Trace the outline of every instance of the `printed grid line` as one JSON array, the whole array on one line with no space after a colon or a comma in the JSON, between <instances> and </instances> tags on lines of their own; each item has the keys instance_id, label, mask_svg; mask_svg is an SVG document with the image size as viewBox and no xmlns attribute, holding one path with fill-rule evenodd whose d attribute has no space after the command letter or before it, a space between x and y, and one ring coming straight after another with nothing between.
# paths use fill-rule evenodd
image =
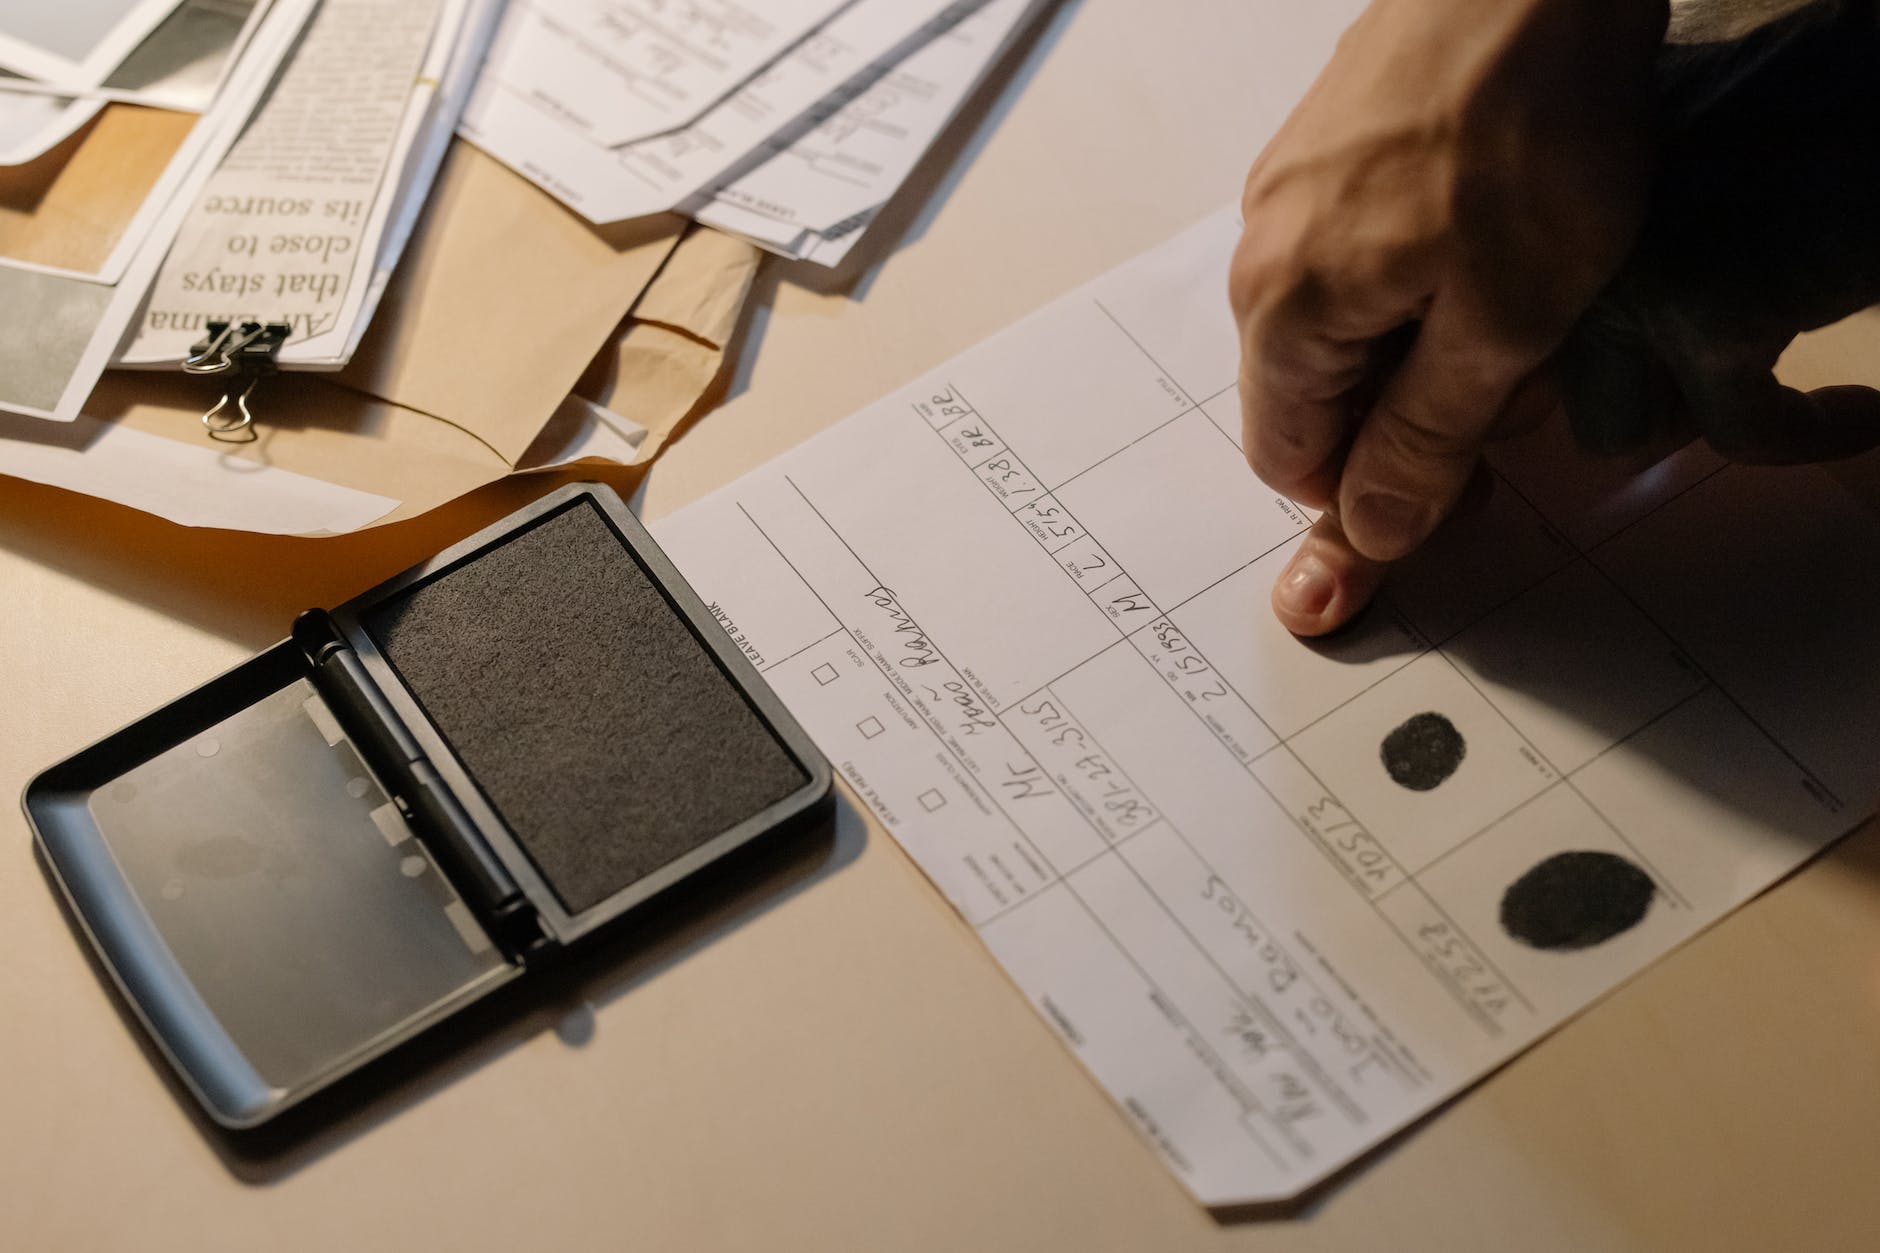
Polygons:
<instances>
[{"instance_id":1,"label":"printed grid line","mask_svg":"<svg viewBox=\"0 0 1880 1253\"><path fill-rule=\"evenodd\" d=\"M1382 893L1374 894L1357 879L1355 871L1349 866L1315 834L1307 829L1273 791L1266 781L1259 776L1254 766L1255 758L1244 758L1222 739L1222 734L1193 703L1184 698L1170 687L1171 691L1183 704L1195 718L1201 722L1215 739L1254 780L1259 787L1266 793L1280 811L1288 816L1297 831L1326 858L1353 887L1407 949L1458 1002L1462 1008L1492 1036L1499 1036L1504 1030L1503 1025L1485 1009L1445 970L1417 943L1403 931L1396 921L1381 907ZM1473 956L1494 973L1495 977L1529 1013L1537 1013L1531 1000L1505 972L1485 954L1481 946L1420 884L1415 884L1413 875L1403 867L1400 861L1377 841L1374 836L1369 836L1372 841L1389 861L1392 868L1396 870L1401 880L1410 881L1428 908L1440 914L1453 930L1468 946ZM1326 786L1322 778L1308 766L1291 747L1289 737L1280 737L1272 726L1212 662L1207 661L1205 654L1190 642L1189 646L1201 657L1211 673L1226 686L1275 742L1273 748L1265 751L1270 752L1284 746L1299 766L1309 775L1324 793L1343 808L1357 816L1335 791ZM996 425L965 394L957 384L949 380L945 386L947 393L956 398L965 406L966 412L954 416L937 427L929 422L921 422L955 453L957 459L964 465L965 461L944 434L947 428L970 417L974 420L975 429L982 429L992 434L999 444L1007 449L1011 448L1010 442L997 435ZM1154 662L1142 653L1141 648L1133 644L1133 638L1139 631L1152 628L1157 622L1170 621L1170 616L1145 595L1156 615L1140 628L1124 631L1111 615L1105 615L1120 632L1122 641L1132 641L1132 647L1143 660L1154 668ZM1265 556L1295 539L1305 531L1301 528L1244 564L1239 569L1244 570ZM1109 650L1111 644L1092 656L1069 668L1039 690L1047 690L1054 684ZM1127 576L1127 572L1118 562L1118 573L1095 589L1084 589L1086 596L1094 602L1094 593L1115 580ZM1074 514L1070 514L1087 537L1102 547L1101 540ZM1100 464L1139 442L1143 436L1100 459L1096 464ZM1042 544L1029 528L1020 523L1021 527L1030 538L1042 548ZM1204 589L1180 602L1185 605L1209 589ZM1017 513L1024 511L1022 506L1019 510L1006 509L1007 514L1017 521ZM1035 691L1020 699L1019 703L1036 695ZM1140 584L1131 577L1130 582L1140 590ZM1036 477L1026 468L1026 473L1036 482ZM1013 453L1014 458L1022 465L1022 458ZM994 490L981 479L981 483L990 491ZM1363 824L1365 832L1369 835L1369 824ZM999 707L1007 710L1012 707L1009 703ZM1231 578L1238 570L1221 577ZM1194 411L1192 407L1178 417ZM1046 494L1055 498L1055 491ZM1066 572L1066 577L1075 578ZM1158 669L1158 678L1163 677ZM1406 666L1416 658L1412 657ZM1218 585L1218 581L1209 587ZM1165 679L1164 686L1169 687ZM1394 674L1403 667L1398 667Z\"/></svg>"},{"instance_id":2,"label":"printed grid line","mask_svg":"<svg viewBox=\"0 0 1880 1253\"><path fill-rule=\"evenodd\" d=\"M1113 932L1101 916L1064 876L1048 856L1043 853L1030 838L1021 824L1016 822L996 795L985 789L987 801L999 811L1006 821L1020 836L1042 863L1048 867L1056 877L1053 882L1045 885L1030 895L1030 899L1037 899L1054 886L1060 886L1072 896L1095 924L1103 931L1117 951L1148 985L1160 989L1160 985ZM1183 1029L1188 1033L1192 1046L1208 1055L1212 1062L1209 1069L1219 1080L1224 1076L1233 1078L1238 1089L1233 1094L1244 1110L1258 1111L1267 1118L1277 1120L1262 1100L1240 1081L1212 1043L1185 1015L1176 1010ZM877 586L881 585L872 570L795 481L786 474L785 481L830 532L844 547L862 570ZM1283 1170L1293 1169L1293 1165L1284 1160L1255 1128L1243 1118L1238 1122L1256 1144L1273 1159L1276 1166ZM1018 748L1042 770L1042 765L1021 742ZM950 668L959 671L936 645L935 650ZM799 579L804 579L802 572L784 556ZM978 776L963 764L959 763L970 778ZM740 507L746 517L761 531L761 527ZM783 556L780 548L771 540L771 547ZM951 755L951 749L941 740L941 747ZM823 598L817 593L819 601Z\"/></svg>"}]
</instances>

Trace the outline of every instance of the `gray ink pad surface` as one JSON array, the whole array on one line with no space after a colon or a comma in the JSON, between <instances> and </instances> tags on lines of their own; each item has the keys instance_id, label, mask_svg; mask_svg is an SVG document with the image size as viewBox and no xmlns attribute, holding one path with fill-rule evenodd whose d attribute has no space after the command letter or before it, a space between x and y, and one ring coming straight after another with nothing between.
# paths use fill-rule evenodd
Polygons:
<instances>
[{"instance_id":1,"label":"gray ink pad surface","mask_svg":"<svg viewBox=\"0 0 1880 1253\"><path fill-rule=\"evenodd\" d=\"M618 498L603 486L568 486L335 610L304 613L289 639L43 773L28 785L24 803L46 864L126 1000L210 1116L227 1127L253 1127L540 965L601 926L767 834L814 820L829 804L830 767Z\"/></svg>"},{"instance_id":2,"label":"gray ink pad surface","mask_svg":"<svg viewBox=\"0 0 1880 1253\"><path fill-rule=\"evenodd\" d=\"M477 559L396 596L362 616L368 632L569 911L578 913L805 785L809 777L669 604L595 508L560 512Z\"/></svg>"}]
</instances>

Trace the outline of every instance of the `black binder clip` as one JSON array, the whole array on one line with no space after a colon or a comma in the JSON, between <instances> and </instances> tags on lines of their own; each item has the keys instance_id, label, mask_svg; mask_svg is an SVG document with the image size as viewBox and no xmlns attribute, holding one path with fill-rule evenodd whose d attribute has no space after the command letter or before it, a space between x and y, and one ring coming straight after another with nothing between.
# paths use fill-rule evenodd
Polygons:
<instances>
[{"instance_id":1,"label":"black binder clip","mask_svg":"<svg viewBox=\"0 0 1880 1253\"><path fill-rule=\"evenodd\" d=\"M256 439L249 400L259 379L277 372L277 355L292 330L287 323L274 323L209 321L206 325L207 336L193 346L181 365L186 374L229 375L226 387L215 405L202 415L202 423L212 438L226 442L250 442Z\"/></svg>"}]
</instances>

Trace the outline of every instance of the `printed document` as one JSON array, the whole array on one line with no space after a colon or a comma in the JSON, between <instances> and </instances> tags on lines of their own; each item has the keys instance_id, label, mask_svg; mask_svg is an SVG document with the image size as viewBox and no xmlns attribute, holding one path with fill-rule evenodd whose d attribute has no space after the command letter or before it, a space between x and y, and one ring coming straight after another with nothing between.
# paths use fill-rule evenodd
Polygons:
<instances>
[{"instance_id":1,"label":"printed document","mask_svg":"<svg viewBox=\"0 0 1880 1253\"><path fill-rule=\"evenodd\" d=\"M420 67L433 43L450 48L464 19L463 0L324 0L268 98L198 198L156 280L136 339L119 358L122 364L170 363L184 358L212 319L280 321L293 328L280 359L342 363L363 305L405 157L415 140L433 85L419 86Z\"/></svg>"},{"instance_id":2,"label":"printed document","mask_svg":"<svg viewBox=\"0 0 1880 1253\"><path fill-rule=\"evenodd\" d=\"M906 56L880 66L855 93L808 132L787 135L763 162L717 190L694 215L699 221L741 234L771 251L825 265L838 264L996 64L1017 35L1049 0L995 0Z\"/></svg>"},{"instance_id":3,"label":"printed document","mask_svg":"<svg viewBox=\"0 0 1880 1253\"><path fill-rule=\"evenodd\" d=\"M584 65L594 51L545 44L534 32L550 19L527 3L512 4L494 43L486 70L464 113L462 134L591 221L602 224L669 210L704 193L757 154L779 132L792 134L826 100L830 109L841 103L843 87L878 61L898 59L979 6L984 0L857 0L722 102L682 128L629 144L611 146L573 123L546 86L567 79L570 65Z\"/></svg>"},{"instance_id":4,"label":"printed document","mask_svg":"<svg viewBox=\"0 0 1880 1253\"><path fill-rule=\"evenodd\" d=\"M528 17L517 30L517 61L544 71L528 80L531 100L599 144L610 147L640 141L691 123L801 41L845 5L843 0L764 0L763 4L723 0L523 0Z\"/></svg>"}]
</instances>

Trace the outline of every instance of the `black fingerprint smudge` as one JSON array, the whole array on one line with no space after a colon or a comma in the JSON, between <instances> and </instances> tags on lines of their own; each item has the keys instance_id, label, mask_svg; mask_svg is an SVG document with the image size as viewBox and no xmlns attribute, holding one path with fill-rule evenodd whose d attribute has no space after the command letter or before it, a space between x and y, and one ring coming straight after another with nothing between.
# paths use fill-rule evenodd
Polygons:
<instances>
[{"instance_id":1,"label":"black fingerprint smudge","mask_svg":"<svg viewBox=\"0 0 1880 1253\"><path fill-rule=\"evenodd\" d=\"M1569 851L1550 856L1519 877L1504 893L1500 908L1500 923L1512 938L1533 948L1551 951L1576 951L1596 946L1634 927L1645 917L1655 894L1654 882L1642 869L1622 856L1602 851Z\"/></svg>"},{"instance_id":2,"label":"black fingerprint smudge","mask_svg":"<svg viewBox=\"0 0 1880 1253\"><path fill-rule=\"evenodd\" d=\"M1441 713L1425 712L1413 716L1385 736L1379 756L1393 781L1408 789L1423 792L1434 789L1455 774L1466 754L1466 742L1453 723Z\"/></svg>"}]
</instances>

